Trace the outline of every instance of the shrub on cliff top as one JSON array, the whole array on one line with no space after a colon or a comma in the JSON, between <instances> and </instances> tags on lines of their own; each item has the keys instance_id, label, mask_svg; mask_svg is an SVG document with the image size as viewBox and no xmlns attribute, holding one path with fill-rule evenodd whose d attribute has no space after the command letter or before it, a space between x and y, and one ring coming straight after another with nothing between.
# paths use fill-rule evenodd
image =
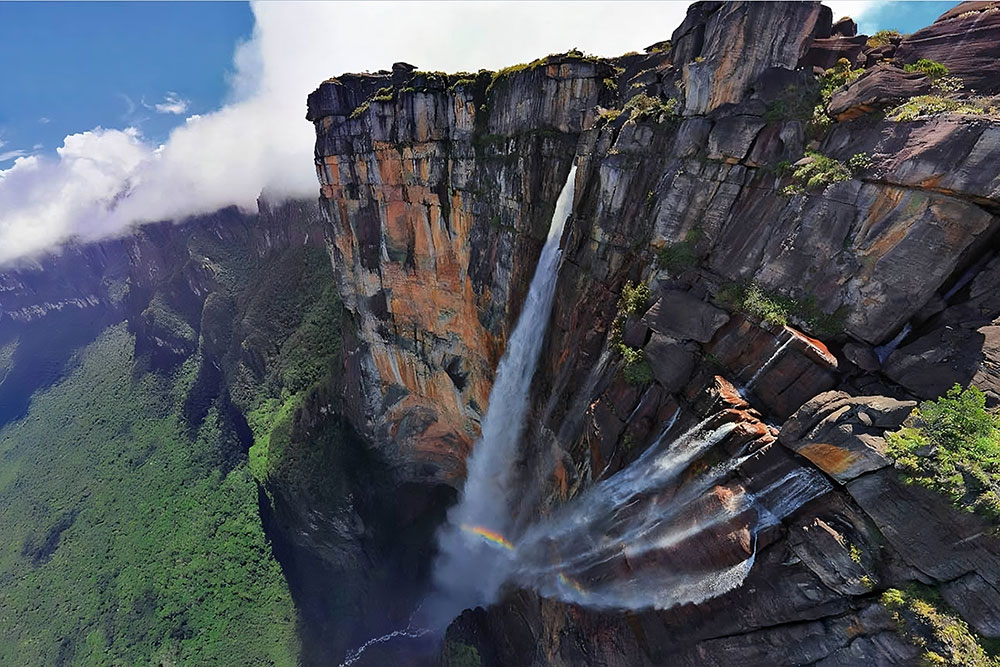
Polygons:
<instances>
[{"instance_id":1,"label":"shrub on cliff top","mask_svg":"<svg viewBox=\"0 0 1000 667\"><path fill-rule=\"evenodd\" d=\"M752 281L748 283L730 283L722 287L716 295L717 301L726 308L743 312L758 320L781 326L793 321L804 328L807 332L824 339L834 338L842 334L847 313L845 309L840 308L832 314L822 310L811 295L797 299L766 290L756 282Z\"/></svg>"},{"instance_id":2,"label":"shrub on cliff top","mask_svg":"<svg viewBox=\"0 0 1000 667\"><path fill-rule=\"evenodd\" d=\"M491 89L502 80L514 74L524 71L531 71L557 61L559 62L574 61L597 63L602 62L599 57L587 55L575 48L564 53L558 54L550 54L542 58L537 59L528 63L523 63L503 68L495 72L489 85L487 91Z\"/></svg>"},{"instance_id":3,"label":"shrub on cliff top","mask_svg":"<svg viewBox=\"0 0 1000 667\"><path fill-rule=\"evenodd\" d=\"M963 388L956 383L943 397L921 403L898 431L887 434L888 451L908 482L915 483L943 494L958 508L982 515L1000 525L1000 417L986 408L986 395L976 387Z\"/></svg>"}]
</instances>

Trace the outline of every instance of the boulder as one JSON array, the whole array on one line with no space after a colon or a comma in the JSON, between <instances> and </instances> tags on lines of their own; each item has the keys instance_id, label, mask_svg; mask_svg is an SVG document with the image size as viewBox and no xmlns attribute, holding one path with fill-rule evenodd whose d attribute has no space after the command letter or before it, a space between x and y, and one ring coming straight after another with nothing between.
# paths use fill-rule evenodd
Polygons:
<instances>
[{"instance_id":1,"label":"boulder","mask_svg":"<svg viewBox=\"0 0 1000 667\"><path fill-rule=\"evenodd\" d=\"M643 323L655 332L680 339L692 340L704 343L712 339L716 331L729 320L729 314L688 292L670 289L662 289L658 299L642 319Z\"/></svg>"},{"instance_id":2,"label":"boulder","mask_svg":"<svg viewBox=\"0 0 1000 667\"><path fill-rule=\"evenodd\" d=\"M664 388L667 392L672 393L679 391L686 385L694 370L696 362L697 346L693 343L680 341L662 334L654 333L645 347L646 356L656 379Z\"/></svg>"},{"instance_id":3,"label":"boulder","mask_svg":"<svg viewBox=\"0 0 1000 667\"><path fill-rule=\"evenodd\" d=\"M831 28L831 36L853 37L857 35L857 25L853 19L849 17L843 17L834 22Z\"/></svg>"},{"instance_id":4,"label":"boulder","mask_svg":"<svg viewBox=\"0 0 1000 667\"><path fill-rule=\"evenodd\" d=\"M855 36L844 36L836 35L832 37L814 40L805 55L799 62L799 66L807 68L818 67L824 70L832 68L841 58L847 59L852 64L856 62L865 48L867 37L863 35Z\"/></svg>"},{"instance_id":5,"label":"boulder","mask_svg":"<svg viewBox=\"0 0 1000 667\"><path fill-rule=\"evenodd\" d=\"M892 462L884 454L885 449L884 432L899 427L917 404L913 401L900 401L882 396L869 396L853 397L838 391L831 391L819 395L805 403L782 427L778 438L783 444L809 460L840 483L845 483L865 473L888 466Z\"/></svg>"},{"instance_id":6,"label":"boulder","mask_svg":"<svg viewBox=\"0 0 1000 667\"><path fill-rule=\"evenodd\" d=\"M930 92L931 87L929 79L921 72L907 72L897 67L879 63L850 84L836 91L831 98L829 112L840 121L847 120L875 111L891 107L908 98Z\"/></svg>"}]
</instances>

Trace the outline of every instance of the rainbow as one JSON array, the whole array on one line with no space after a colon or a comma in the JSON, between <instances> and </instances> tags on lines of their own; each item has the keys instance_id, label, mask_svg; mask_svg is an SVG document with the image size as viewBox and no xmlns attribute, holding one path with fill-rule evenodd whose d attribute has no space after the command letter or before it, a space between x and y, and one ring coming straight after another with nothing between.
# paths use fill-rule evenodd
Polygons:
<instances>
[{"instance_id":1,"label":"rainbow","mask_svg":"<svg viewBox=\"0 0 1000 667\"><path fill-rule=\"evenodd\" d=\"M589 593L584 589L580 583L568 577L565 574L561 573L558 576L559 581L564 585L572 588L582 595L586 596Z\"/></svg>"},{"instance_id":2,"label":"rainbow","mask_svg":"<svg viewBox=\"0 0 1000 667\"><path fill-rule=\"evenodd\" d=\"M461 529L468 533L478 535L487 541L513 552L514 547L512 543L499 533L486 528L485 527L462 524Z\"/></svg>"}]
</instances>

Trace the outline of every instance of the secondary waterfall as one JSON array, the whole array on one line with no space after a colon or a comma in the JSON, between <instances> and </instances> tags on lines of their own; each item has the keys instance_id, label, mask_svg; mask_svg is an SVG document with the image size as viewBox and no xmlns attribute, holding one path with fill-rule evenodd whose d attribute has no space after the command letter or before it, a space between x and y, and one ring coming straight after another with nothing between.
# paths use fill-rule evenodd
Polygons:
<instances>
[{"instance_id":1,"label":"secondary waterfall","mask_svg":"<svg viewBox=\"0 0 1000 667\"><path fill-rule=\"evenodd\" d=\"M449 512L447 522L439 534L439 554L434 573L435 594L427 601L426 612L430 625L443 627L462 609L490 602L509 574L510 546L503 537L509 529L510 481L519 442L524 432L529 392L549 320L561 253L559 245L565 223L572 209L576 168L574 164L558 197L547 237L534 274L526 301L499 365L482 426L482 432L468 460L467 478L458 504Z\"/></svg>"}]
</instances>

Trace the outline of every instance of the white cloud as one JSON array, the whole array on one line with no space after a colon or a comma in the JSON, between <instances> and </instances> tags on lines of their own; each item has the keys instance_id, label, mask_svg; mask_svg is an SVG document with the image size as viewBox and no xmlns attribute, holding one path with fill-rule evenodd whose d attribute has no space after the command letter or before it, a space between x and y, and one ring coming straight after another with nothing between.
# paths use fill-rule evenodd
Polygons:
<instances>
[{"instance_id":1,"label":"white cloud","mask_svg":"<svg viewBox=\"0 0 1000 667\"><path fill-rule=\"evenodd\" d=\"M261 191L280 196L315 197L318 191L312 159L313 127L304 120L306 96L325 78L346 72L383 69L402 59L424 69L454 71L496 68L575 47L599 55L615 55L668 38L686 14L685 2L376 2L315 3L311 2L254 3L255 28L249 41L236 47L228 104L217 111L188 118L160 147L149 143L135 130L96 129L68 136L56 156L20 156L11 168L0 170L0 264L47 250L72 237L88 239L122 232L137 222L181 218L233 204L252 210ZM184 101L170 93L157 111L182 114ZM127 96L121 95L132 112L135 106Z\"/></svg>"},{"instance_id":2,"label":"white cloud","mask_svg":"<svg viewBox=\"0 0 1000 667\"><path fill-rule=\"evenodd\" d=\"M51 122L50 118L44 116L39 118L39 123L42 124L47 124Z\"/></svg>"},{"instance_id":3,"label":"white cloud","mask_svg":"<svg viewBox=\"0 0 1000 667\"><path fill-rule=\"evenodd\" d=\"M186 113L189 106L189 101L182 98L175 92L167 92L163 102L154 104L153 106L145 105L159 113L178 115L182 115Z\"/></svg>"},{"instance_id":4,"label":"white cloud","mask_svg":"<svg viewBox=\"0 0 1000 667\"><path fill-rule=\"evenodd\" d=\"M0 163L9 161L16 158L25 156L29 153L22 149L16 149L14 150L0 152Z\"/></svg>"}]
</instances>

